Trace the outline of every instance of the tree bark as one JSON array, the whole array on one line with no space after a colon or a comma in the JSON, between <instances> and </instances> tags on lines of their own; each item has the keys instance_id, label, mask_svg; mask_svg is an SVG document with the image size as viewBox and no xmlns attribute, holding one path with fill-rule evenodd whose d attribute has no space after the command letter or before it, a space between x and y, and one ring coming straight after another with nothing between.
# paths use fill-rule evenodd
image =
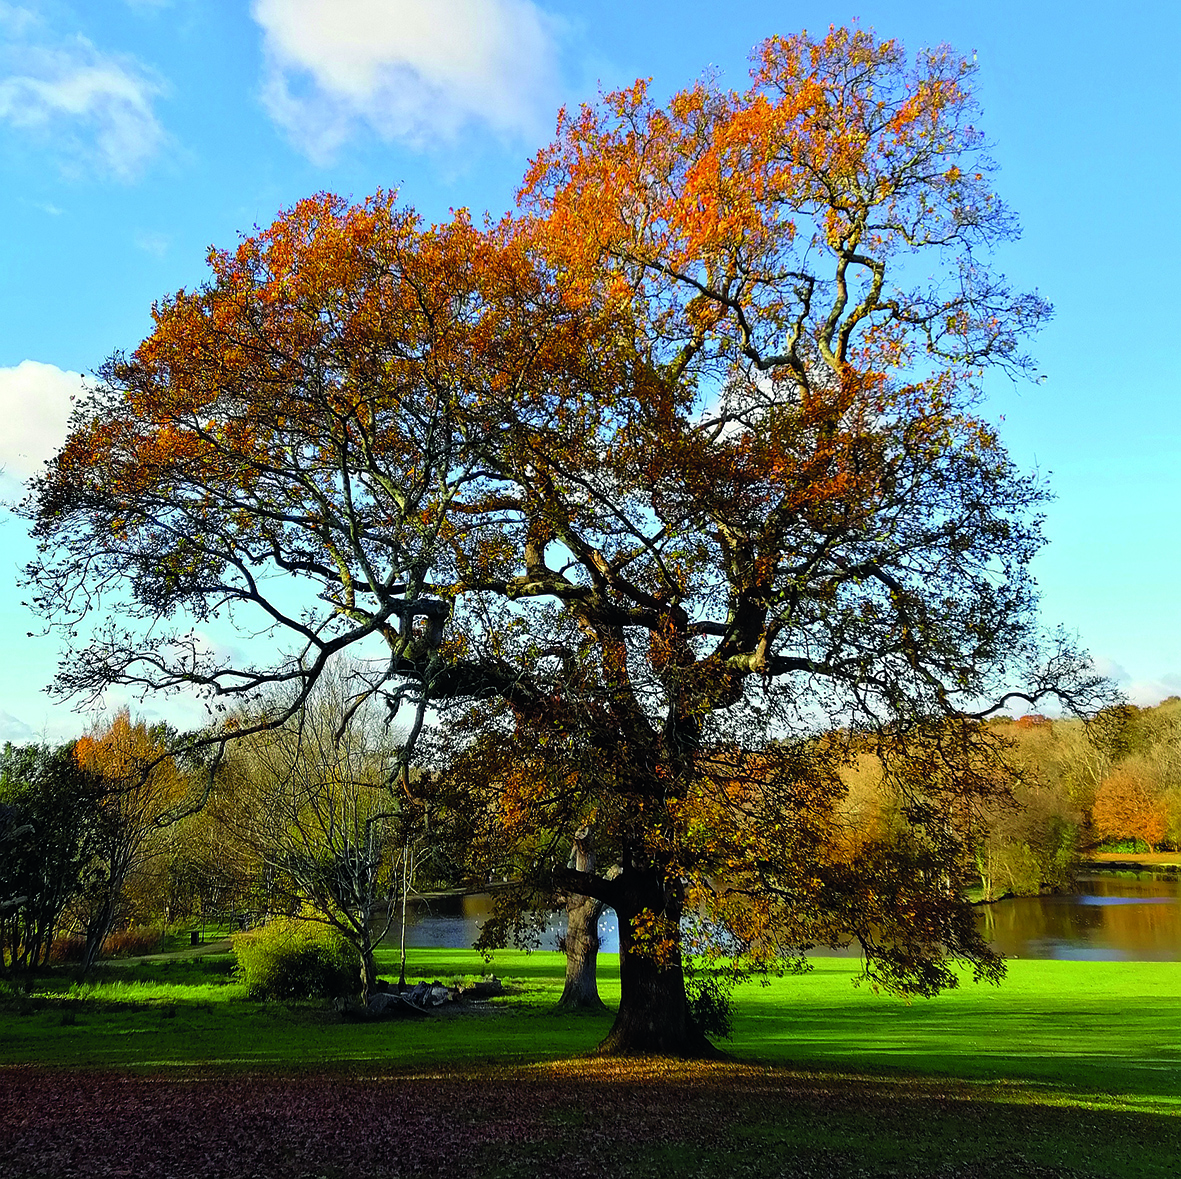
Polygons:
<instances>
[{"instance_id":1,"label":"tree bark","mask_svg":"<svg viewBox=\"0 0 1181 1179\"><path fill-rule=\"evenodd\" d=\"M661 962L637 948L632 919L640 913L628 915L617 911L619 921L621 1001L613 1026L596 1051L604 1055L660 1055L697 1059L714 1059L723 1055L705 1036L692 1020L688 1007L678 938L665 961ZM675 923L679 934L680 904L672 900L657 915Z\"/></svg>"},{"instance_id":2,"label":"tree bark","mask_svg":"<svg viewBox=\"0 0 1181 1179\"><path fill-rule=\"evenodd\" d=\"M409 845L407 841L404 845L403 854L403 867L401 909L400 949L400 962L398 988L400 993L406 990L406 928L409 882Z\"/></svg>"},{"instance_id":3,"label":"tree bark","mask_svg":"<svg viewBox=\"0 0 1181 1179\"><path fill-rule=\"evenodd\" d=\"M367 1006L370 997L375 989L377 980L377 968L372 945L367 943L360 948L360 975L361 989L360 1002L363 1007Z\"/></svg>"},{"instance_id":4,"label":"tree bark","mask_svg":"<svg viewBox=\"0 0 1181 1179\"><path fill-rule=\"evenodd\" d=\"M603 902L597 898L574 892L567 892L567 929L565 937L566 969L564 989L557 1006L561 1009L580 1009L603 1010L604 1006L597 990L597 957L600 946L597 928L599 918L604 908ZM592 830L584 825L575 834L569 867L579 872L593 874L595 866Z\"/></svg>"},{"instance_id":5,"label":"tree bark","mask_svg":"<svg viewBox=\"0 0 1181 1179\"><path fill-rule=\"evenodd\" d=\"M614 1024L596 1051L604 1055L662 1055L694 1059L715 1059L724 1056L705 1036L692 1020L687 1001L680 949L680 924L684 900L679 879L667 880L658 868L636 862L625 850L623 871L612 879L570 869L555 871L555 876L565 887L583 890L615 910L619 924L621 1001ZM659 959L651 953L652 947L639 944L633 922L645 912L666 922L671 942Z\"/></svg>"},{"instance_id":6,"label":"tree bark","mask_svg":"<svg viewBox=\"0 0 1181 1179\"><path fill-rule=\"evenodd\" d=\"M595 898L572 893L567 900L567 931L565 936L566 970L564 989L557 1006L562 1009L582 1009L601 1010L605 1007L597 991L597 956L601 944L596 926L605 906Z\"/></svg>"}]
</instances>

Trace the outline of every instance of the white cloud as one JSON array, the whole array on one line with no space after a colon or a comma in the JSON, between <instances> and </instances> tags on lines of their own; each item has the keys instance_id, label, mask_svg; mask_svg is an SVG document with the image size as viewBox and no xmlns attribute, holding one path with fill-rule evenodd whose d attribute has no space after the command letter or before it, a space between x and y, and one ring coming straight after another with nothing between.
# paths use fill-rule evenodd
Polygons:
<instances>
[{"instance_id":1,"label":"white cloud","mask_svg":"<svg viewBox=\"0 0 1181 1179\"><path fill-rule=\"evenodd\" d=\"M0 420L5 424L0 431L0 464L7 482L25 479L37 471L64 441L73 399L81 395L85 388L82 374L62 370L53 365L25 359L16 367L0 368Z\"/></svg>"},{"instance_id":2,"label":"white cloud","mask_svg":"<svg viewBox=\"0 0 1181 1179\"><path fill-rule=\"evenodd\" d=\"M23 721L7 712L0 710L0 743L9 742L16 744L26 744L36 739L37 735L31 727Z\"/></svg>"},{"instance_id":3,"label":"white cloud","mask_svg":"<svg viewBox=\"0 0 1181 1179\"><path fill-rule=\"evenodd\" d=\"M104 54L82 36L54 45L23 42L15 38L0 58L0 120L22 131L46 139L75 167L80 163L128 182L138 176L166 142L166 135L155 115L152 104L165 91L162 82L131 58ZM10 14L0 13L17 33L27 31L32 25L18 26Z\"/></svg>"},{"instance_id":4,"label":"white cloud","mask_svg":"<svg viewBox=\"0 0 1181 1179\"><path fill-rule=\"evenodd\" d=\"M11 37L22 37L33 28L40 24L40 17L30 8L21 8L20 5L5 4L4 0L0 0L0 33L6 33Z\"/></svg>"},{"instance_id":5,"label":"white cloud","mask_svg":"<svg viewBox=\"0 0 1181 1179\"><path fill-rule=\"evenodd\" d=\"M1130 680L1119 685L1130 703L1143 707L1155 706L1168 697L1181 695L1181 674L1166 674L1157 678Z\"/></svg>"},{"instance_id":6,"label":"white cloud","mask_svg":"<svg viewBox=\"0 0 1181 1179\"><path fill-rule=\"evenodd\" d=\"M1096 671L1114 682L1129 703L1142 707L1152 707L1171 696L1181 695L1181 674L1167 673L1156 677L1134 678L1123 665L1100 655L1092 661Z\"/></svg>"},{"instance_id":7,"label":"white cloud","mask_svg":"<svg viewBox=\"0 0 1181 1179\"><path fill-rule=\"evenodd\" d=\"M29 9L20 6L7 3L0 0L0 31L4 31L13 36L22 36L40 23L37 14Z\"/></svg>"},{"instance_id":8,"label":"white cloud","mask_svg":"<svg viewBox=\"0 0 1181 1179\"><path fill-rule=\"evenodd\" d=\"M386 140L404 140L421 147L437 139L452 139L468 122L480 122L501 135L534 135L544 130L552 113L556 71L555 22L528 0L253 0L252 14L263 31L266 66L262 98L269 113L313 160L326 161L362 125Z\"/></svg>"},{"instance_id":9,"label":"white cloud","mask_svg":"<svg viewBox=\"0 0 1181 1179\"><path fill-rule=\"evenodd\" d=\"M1094 672L1118 684L1126 683L1130 676L1124 666L1105 656L1094 656L1091 661Z\"/></svg>"}]
</instances>

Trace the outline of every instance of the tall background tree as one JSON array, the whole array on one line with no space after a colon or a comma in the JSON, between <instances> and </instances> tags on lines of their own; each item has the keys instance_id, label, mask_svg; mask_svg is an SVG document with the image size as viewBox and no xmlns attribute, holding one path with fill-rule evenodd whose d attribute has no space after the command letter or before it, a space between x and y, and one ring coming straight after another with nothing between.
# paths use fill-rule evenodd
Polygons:
<instances>
[{"instance_id":1,"label":"tall background tree","mask_svg":"<svg viewBox=\"0 0 1181 1179\"><path fill-rule=\"evenodd\" d=\"M53 748L40 745L14 746L7 743L0 758L0 972L12 976L27 976L46 964L68 907L83 885L84 874L98 851L101 788L94 775L80 767L71 744Z\"/></svg>"},{"instance_id":2,"label":"tall background tree","mask_svg":"<svg viewBox=\"0 0 1181 1179\"><path fill-rule=\"evenodd\" d=\"M983 370L1027 371L1022 343L1050 311L1038 296L1014 291L990 265L991 247L1016 236L1016 221L994 193L971 93L972 63L943 48L908 59L899 45L855 28L764 42L743 94L703 81L659 106L640 83L560 120L556 140L531 163L517 217L478 230L464 215L428 229L382 194L355 208L329 196L306 200L230 253L212 252L208 282L156 305L154 331L130 357L116 356L27 505L44 555L30 570L37 603L53 622L74 629L99 601L111 612L62 666L58 688L87 695L116 682L157 691L197 687L230 700L286 684L288 704L233 735L285 722L345 651L385 651L365 690L409 718L408 757L430 707L475 750L531 749L545 772L491 781L492 803L526 839L513 853L523 875L611 905L620 921L622 999L609 1050L707 1051L686 999L682 963L690 909L712 918L758 966L795 954L817 937L859 939L870 975L901 991L951 986L950 956L997 973L961 899L963 813L1005 786L977 768L992 755L986 716L1016 698L1092 708L1098 685L1080 654L1040 632L1029 564L1040 545L1041 484L1017 472L976 407ZM873 737L907 835L841 855L827 833L844 787L837 768ZM270 630L265 656L240 662L167 618ZM607 873L564 868L570 834L593 816Z\"/></svg>"},{"instance_id":3,"label":"tall background tree","mask_svg":"<svg viewBox=\"0 0 1181 1179\"><path fill-rule=\"evenodd\" d=\"M87 975L94 967L111 930L122 917L126 900L125 891L134 874L165 854L161 833L181 811L183 801L190 792L190 784L167 751L171 735L165 728L150 729L143 721L132 721L128 710L121 710L111 721L75 742L72 753L80 768L92 778L97 788L90 859L85 869L78 913L87 937L80 972Z\"/></svg>"},{"instance_id":4,"label":"tall background tree","mask_svg":"<svg viewBox=\"0 0 1181 1179\"><path fill-rule=\"evenodd\" d=\"M411 821L409 801L392 790L397 744L371 706L357 709L346 677L334 668L286 724L248 736L236 745L218 775L212 806L214 818L234 852L253 861L267 876L270 905L333 926L355 950L360 966L358 990L364 1004L378 981L373 949L383 934L378 922L381 901L391 908Z\"/></svg>"}]
</instances>

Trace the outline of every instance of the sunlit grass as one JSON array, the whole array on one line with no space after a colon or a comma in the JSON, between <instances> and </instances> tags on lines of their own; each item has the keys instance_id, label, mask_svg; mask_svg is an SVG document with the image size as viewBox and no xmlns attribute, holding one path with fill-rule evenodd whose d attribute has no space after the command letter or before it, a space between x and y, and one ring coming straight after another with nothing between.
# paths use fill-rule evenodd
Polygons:
<instances>
[{"instance_id":1,"label":"sunlit grass","mask_svg":"<svg viewBox=\"0 0 1181 1179\"><path fill-rule=\"evenodd\" d=\"M859 1077L918 1076L999 1086L1016 1085L1070 1100L1177 1108L1181 1091L1181 964L1014 961L1002 986L964 984L934 999L907 1002L850 984L855 962L817 958L812 973L743 986L735 994L734 1039L722 1046L739 1061ZM319 1003L262 1004L248 1001L227 957L113 966L94 984L77 984L62 976L0 1007L0 1062L145 1068L188 1066L295 1068L363 1064L400 1068L452 1067L459 1062L522 1064L570 1058L592 1051L610 1026L611 1014L571 1015L552 1011L563 981L564 959L557 953L504 951L488 964L472 951L416 949L409 956L408 977L448 981L496 972L511 993L464 1013L447 1008L434 1017L380 1023L350 1022ZM600 964L600 993L610 1009L619 1000L618 965L615 956L603 955ZM378 958L384 977L397 978L397 952L383 949Z\"/></svg>"},{"instance_id":2,"label":"sunlit grass","mask_svg":"<svg viewBox=\"0 0 1181 1179\"><path fill-rule=\"evenodd\" d=\"M110 1069L167 1076L331 1073L398 1085L519 1077L560 1087L565 1110L534 1145L523 1145L495 1174L527 1176L548 1171L558 1142L581 1133L585 1093L604 1110L630 1108L638 1086L659 1085L664 1100L703 1110L716 1100L739 1129L716 1146L651 1140L625 1149L611 1165L620 1176L693 1173L703 1179L766 1174L947 1174L950 1166L982 1167L997 1175L1024 1174L1027 1162L1109 1177L1170 1176L1181 1145L1181 963L1013 962L1001 987L964 985L935 999L905 1002L850 983L857 964L846 959L817 959L811 972L737 990L731 1064L603 1060L586 1057L610 1027L612 1015L556 1013L565 960L557 953L500 952L489 965L471 951L415 949L409 954L408 977L447 982L495 972L511 993L473 1008L386 1022L348 1021L322 1003L260 1003L247 1000L227 955L110 965L96 983L79 985L64 974L0 1003L0 1063L71 1069ZM599 991L609 1007L619 1002L618 959L605 954L600 961ZM378 958L384 978L397 978L397 952L384 949Z\"/></svg>"},{"instance_id":3,"label":"sunlit grass","mask_svg":"<svg viewBox=\"0 0 1181 1179\"><path fill-rule=\"evenodd\" d=\"M769 988L747 987L739 997L732 1050L741 1057L866 1073L902 1072L997 1083L1010 1081L1039 1084L1074 1093L1090 1091L1176 1104L1181 1098L1181 963L1013 961L1001 986L975 985L966 979L961 986L934 999L906 1002L849 984L849 962L821 958L810 975L775 981Z\"/></svg>"},{"instance_id":4,"label":"sunlit grass","mask_svg":"<svg viewBox=\"0 0 1181 1179\"><path fill-rule=\"evenodd\" d=\"M236 999L246 999L245 985L233 980L197 984L160 981L127 981L111 979L92 983L73 983L64 991L49 992L66 1000L107 1004L196 1003L224 1002Z\"/></svg>"}]
</instances>

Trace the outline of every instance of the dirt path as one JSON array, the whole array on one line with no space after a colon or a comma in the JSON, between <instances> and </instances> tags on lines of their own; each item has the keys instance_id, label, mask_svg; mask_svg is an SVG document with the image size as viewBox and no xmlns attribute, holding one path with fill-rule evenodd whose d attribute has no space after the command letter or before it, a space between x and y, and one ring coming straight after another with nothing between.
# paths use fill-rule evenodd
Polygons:
<instances>
[{"instance_id":1,"label":"dirt path","mask_svg":"<svg viewBox=\"0 0 1181 1179\"><path fill-rule=\"evenodd\" d=\"M231 952L232 946L231 938L226 937L195 946L185 947L177 951L106 960L121 963L153 963L177 960L186 960L212 954L225 954Z\"/></svg>"}]
</instances>

